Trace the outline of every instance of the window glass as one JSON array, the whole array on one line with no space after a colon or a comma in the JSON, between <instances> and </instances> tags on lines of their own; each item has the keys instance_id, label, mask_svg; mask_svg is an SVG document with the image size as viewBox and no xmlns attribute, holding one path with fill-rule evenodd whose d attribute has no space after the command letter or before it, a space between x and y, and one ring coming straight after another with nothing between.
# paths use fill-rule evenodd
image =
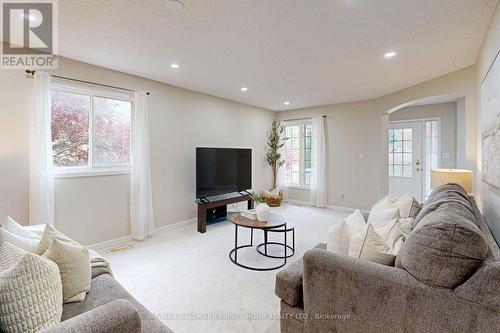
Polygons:
<instances>
[{"instance_id":1,"label":"window glass","mask_svg":"<svg viewBox=\"0 0 500 333\"><path fill-rule=\"evenodd\" d=\"M99 97L94 97L94 104L93 141L93 164L96 166L119 165L128 164L130 159L131 118L131 102Z\"/></svg>"},{"instance_id":2,"label":"window glass","mask_svg":"<svg viewBox=\"0 0 500 333\"><path fill-rule=\"evenodd\" d=\"M110 91L109 96L97 92L90 87L55 84L52 90L51 121L51 128L54 166L60 171L64 168L70 167L77 171L88 170L99 167L115 168L130 165L131 140L131 128L132 104L131 100L122 100L110 97L117 95Z\"/></svg>"},{"instance_id":3,"label":"window glass","mask_svg":"<svg viewBox=\"0 0 500 333\"><path fill-rule=\"evenodd\" d=\"M89 126L90 96L66 92L52 92L51 119L51 127L53 158L54 167L74 167L87 166L89 162Z\"/></svg>"},{"instance_id":4,"label":"window glass","mask_svg":"<svg viewBox=\"0 0 500 333\"><path fill-rule=\"evenodd\" d=\"M412 151L413 147L412 134L412 128L401 128L399 129L389 129L388 134L388 158L388 173L390 177L412 177L413 168L412 167Z\"/></svg>"}]
</instances>

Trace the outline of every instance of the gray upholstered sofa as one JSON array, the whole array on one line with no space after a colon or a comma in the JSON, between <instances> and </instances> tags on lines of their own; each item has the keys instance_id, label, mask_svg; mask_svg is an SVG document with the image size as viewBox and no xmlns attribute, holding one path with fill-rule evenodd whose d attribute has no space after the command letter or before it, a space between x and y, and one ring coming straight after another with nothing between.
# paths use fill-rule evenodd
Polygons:
<instances>
[{"instance_id":1,"label":"gray upholstered sofa","mask_svg":"<svg viewBox=\"0 0 500 333\"><path fill-rule=\"evenodd\" d=\"M92 274L91 289L84 300L85 301L65 304L63 305L62 323L42 332L46 333L120 333L124 332L131 333L171 333L172 331L168 328L141 304L130 295L109 273L107 269L100 267L92 268Z\"/></svg>"},{"instance_id":2,"label":"gray upholstered sofa","mask_svg":"<svg viewBox=\"0 0 500 333\"><path fill-rule=\"evenodd\" d=\"M464 190L457 185L448 184L435 190L424 205L414 223L414 228L403 245L396 259L396 267L390 267L326 251L324 243L306 252L303 258L277 274L275 293L281 300L281 333L302 332L500 332L500 251L472 197L468 197Z\"/></svg>"}]
</instances>

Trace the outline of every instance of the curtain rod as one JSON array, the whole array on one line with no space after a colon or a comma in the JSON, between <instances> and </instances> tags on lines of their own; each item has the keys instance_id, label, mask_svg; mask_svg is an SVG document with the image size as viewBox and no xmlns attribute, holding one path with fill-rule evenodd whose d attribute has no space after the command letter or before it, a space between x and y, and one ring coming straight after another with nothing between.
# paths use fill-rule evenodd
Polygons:
<instances>
[{"instance_id":1,"label":"curtain rod","mask_svg":"<svg viewBox=\"0 0 500 333\"><path fill-rule=\"evenodd\" d=\"M56 75L51 75L51 77L53 77L83 83L97 85L105 87L123 90L131 92L135 92L135 90L120 87L109 85L98 83L82 80L67 77ZM25 72L33 76L35 74L35 70L26 70ZM147 95L150 95L150 92L146 92Z\"/></svg>"},{"instance_id":2,"label":"curtain rod","mask_svg":"<svg viewBox=\"0 0 500 333\"><path fill-rule=\"evenodd\" d=\"M281 120L286 122L287 121L294 121L305 120L309 120L313 117L302 117L304 118L300 118L286 119L281 119ZM327 115L322 115L322 118L327 118Z\"/></svg>"}]
</instances>

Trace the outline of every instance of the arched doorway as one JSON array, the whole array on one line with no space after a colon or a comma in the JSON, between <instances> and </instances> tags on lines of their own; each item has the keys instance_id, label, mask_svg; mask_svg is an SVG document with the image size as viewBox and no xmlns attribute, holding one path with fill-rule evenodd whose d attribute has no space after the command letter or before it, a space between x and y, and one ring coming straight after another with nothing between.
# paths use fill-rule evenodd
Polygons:
<instances>
[{"instance_id":1,"label":"arched doorway","mask_svg":"<svg viewBox=\"0 0 500 333\"><path fill-rule=\"evenodd\" d=\"M435 168L453 168L462 167L465 163L465 97L458 95L448 95L444 96L434 96L404 103L387 111L387 115L382 118L387 120L386 128L385 143L387 153L385 163L387 170L388 192L395 195L401 195L405 193L409 193L420 201L425 201L431 190L430 183L431 170Z\"/></svg>"}]
</instances>

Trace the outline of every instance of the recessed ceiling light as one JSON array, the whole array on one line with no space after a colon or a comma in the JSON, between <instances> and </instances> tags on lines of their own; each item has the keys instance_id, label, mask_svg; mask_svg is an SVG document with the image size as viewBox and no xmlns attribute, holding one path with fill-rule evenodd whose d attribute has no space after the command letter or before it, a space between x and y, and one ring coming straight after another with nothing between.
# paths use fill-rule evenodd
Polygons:
<instances>
[{"instance_id":1,"label":"recessed ceiling light","mask_svg":"<svg viewBox=\"0 0 500 333\"><path fill-rule=\"evenodd\" d=\"M385 53L385 58L391 58L397 55L397 53L393 51Z\"/></svg>"},{"instance_id":2,"label":"recessed ceiling light","mask_svg":"<svg viewBox=\"0 0 500 333\"><path fill-rule=\"evenodd\" d=\"M241 90L242 91L244 92L248 90L248 88L246 87L242 87Z\"/></svg>"},{"instance_id":3,"label":"recessed ceiling light","mask_svg":"<svg viewBox=\"0 0 500 333\"><path fill-rule=\"evenodd\" d=\"M289 101L285 101L284 104L285 105L290 105L290 102Z\"/></svg>"},{"instance_id":4,"label":"recessed ceiling light","mask_svg":"<svg viewBox=\"0 0 500 333\"><path fill-rule=\"evenodd\" d=\"M170 67L176 69L180 67L179 66L177 63L173 63L169 66L172 66Z\"/></svg>"},{"instance_id":5,"label":"recessed ceiling light","mask_svg":"<svg viewBox=\"0 0 500 333\"><path fill-rule=\"evenodd\" d=\"M173 11L182 11L184 8L184 4L182 1L178 0L168 0L166 4L167 8Z\"/></svg>"}]
</instances>

